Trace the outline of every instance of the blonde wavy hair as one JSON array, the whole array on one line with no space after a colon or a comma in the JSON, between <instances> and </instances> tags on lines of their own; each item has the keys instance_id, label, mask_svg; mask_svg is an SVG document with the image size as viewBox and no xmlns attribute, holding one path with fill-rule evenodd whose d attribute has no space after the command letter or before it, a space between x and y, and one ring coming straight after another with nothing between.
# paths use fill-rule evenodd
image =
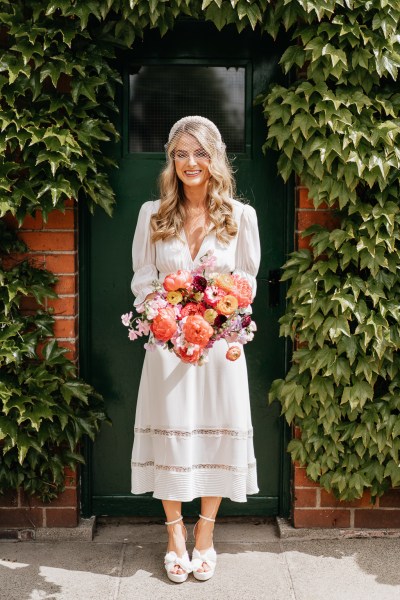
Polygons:
<instances>
[{"instance_id":1,"label":"blonde wavy hair","mask_svg":"<svg viewBox=\"0 0 400 600\"><path fill-rule=\"evenodd\" d=\"M179 121L172 127L166 147L167 162L159 177L159 186L161 203L158 212L151 217L152 241L164 240L179 236L184 224L186 213L183 185L176 173L174 161L174 151L182 134L186 133L194 137L210 158L209 169L210 174L207 203L208 215L216 234L217 239L224 244L228 244L230 240L236 236L238 228L233 216L233 206L231 201L235 193L235 182L232 169L227 157L225 147L218 129L211 121L202 117L185 117Z\"/></svg>"}]
</instances>

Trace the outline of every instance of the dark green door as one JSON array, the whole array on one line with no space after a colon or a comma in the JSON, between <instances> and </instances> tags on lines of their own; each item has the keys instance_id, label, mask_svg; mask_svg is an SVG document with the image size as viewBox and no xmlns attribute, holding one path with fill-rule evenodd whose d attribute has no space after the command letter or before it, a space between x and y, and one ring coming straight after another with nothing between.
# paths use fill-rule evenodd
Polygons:
<instances>
[{"instance_id":1,"label":"dark green door","mask_svg":"<svg viewBox=\"0 0 400 600\"><path fill-rule=\"evenodd\" d=\"M82 210L81 237L81 355L83 375L104 395L113 427L104 426L95 444L88 449L88 463L83 482L84 513L114 515L162 515L162 504L148 495L136 496L130 495L130 463L136 398L144 352L140 341L128 342L126 329L121 325L120 315L130 310L133 299L130 291L131 269L131 243L139 208L145 200L157 198L157 178L164 161L163 147L170 127L179 118L188 114L201 114L215 121L222 133L235 168L239 196L250 202L258 212L262 249L262 261L258 279L258 292L254 308L258 331L254 341L246 347L260 493L244 504L224 500L220 514L277 515L287 511L288 464L284 449L287 433L277 405L267 407L267 393L272 380L284 375L286 351L284 342L278 337L278 320L283 310L283 294L276 280L287 253L292 234L289 216L290 194L276 174L276 158L273 154L263 155L262 146L266 137L266 127L260 107L253 104L254 98L279 76L277 47L257 34L245 31L240 34L230 27L218 33L213 25L188 22L179 25L162 39L153 31L130 52L120 58L124 87L120 99L120 144L111 151L117 157L119 168L111 174L117 197L117 205L112 220L99 210L92 218ZM195 501L184 513L197 510Z\"/></svg>"}]
</instances>

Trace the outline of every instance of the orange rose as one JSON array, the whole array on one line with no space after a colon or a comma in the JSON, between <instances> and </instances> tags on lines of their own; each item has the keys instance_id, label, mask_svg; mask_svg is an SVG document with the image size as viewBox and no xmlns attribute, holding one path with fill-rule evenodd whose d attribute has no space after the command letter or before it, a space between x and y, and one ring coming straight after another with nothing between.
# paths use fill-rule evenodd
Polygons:
<instances>
[{"instance_id":1,"label":"orange rose","mask_svg":"<svg viewBox=\"0 0 400 600\"><path fill-rule=\"evenodd\" d=\"M167 307L159 310L158 314L154 319L150 326L150 329L158 340L165 342L171 339L177 328L175 313L172 307Z\"/></svg>"},{"instance_id":2,"label":"orange rose","mask_svg":"<svg viewBox=\"0 0 400 600\"><path fill-rule=\"evenodd\" d=\"M233 276L229 274L219 274L215 279L215 285L221 289L228 293L233 290L235 283Z\"/></svg>"},{"instance_id":3,"label":"orange rose","mask_svg":"<svg viewBox=\"0 0 400 600\"><path fill-rule=\"evenodd\" d=\"M194 349L192 354L187 354L187 348L181 348L178 350L176 350L176 353L181 360L186 363L194 363L198 361L201 355L202 350L203 349L199 347Z\"/></svg>"},{"instance_id":4,"label":"orange rose","mask_svg":"<svg viewBox=\"0 0 400 600\"><path fill-rule=\"evenodd\" d=\"M216 310L221 314L228 316L232 314L238 307L238 300L232 295L226 295L220 300L216 306Z\"/></svg>"},{"instance_id":5,"label":"orange rose","mask_svg":"<svg viewBox=\"0 0 400 600\"><path fill-rule=\"evenodd\" d=\"M235 278L235 287L233 292L238 301L238 305L241 309L252 303L252 288L248 281L244 278L237 277L239 278Z\"/></svg>"},{"instance_id":6,"label":"orange rose","mask_svg":"<svg viewBox=\"0 0 400 600\"><path fill-rule=\"evenodd\" d=\"M188 289L192 283L193 277L190 271L182 270L178 270L177 272L167 275L164 280L163 284L165 291L175 291L179 289Z\"/></svg>"},{"instance_id":7,"label":"orange rose","mask_svg":"<svg viewBox=\"0 0 400 600\"><path fill-rule=\"evenodd\" d=\"M231 346L228 350L226 354L226 358L231 361L235 361L236 360L240 357L241 353L241 351L240 347L236 346Z\"/></svg>"},{"instance_id":8,"label":"orange rose","mask_svg":"<svg viewBox=\"0 0 400 600\"><path fill-rule=\"evenodd\" d=\"M183 326L183 332L187 341L190 343L200 345L198 346L204 347L208 344L209 340L212 335L214 331L210 324L200 315L190 315L187 319Z\"/></svg>"}]
</instances>

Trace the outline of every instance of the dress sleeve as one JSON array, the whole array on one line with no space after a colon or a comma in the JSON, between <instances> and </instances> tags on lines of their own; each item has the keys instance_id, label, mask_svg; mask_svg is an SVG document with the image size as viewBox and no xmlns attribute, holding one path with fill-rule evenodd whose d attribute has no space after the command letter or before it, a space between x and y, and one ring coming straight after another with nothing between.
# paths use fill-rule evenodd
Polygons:
<instances>
[{"instance_id":1,"label":"dress sleeve","mask_svg":"<svg viewBox=\"0 0 400 600\"><path fill-rule=\"evenodd\" d=\"M242 214L239 225L238 238L236 250L235 263L236 269L232 272L244 277L248 280L252 287L253 299L255 295L257 286L256 279L260 263L261 252L256 211L249 205L244 205Z\"/></svg>"},{"instance_id":2,"label":"dress sleeve","mask_svg":"<svg viewBox=\"0 0 400 600\"><path fill-rule=\"evenodd\" d=\"M134 274L132 279L131 286L132 291L135 296L134 307L142 303L147 295L153 291L152 282L158 278L158 272L156 266L156 255L155 246L151 241L150 218L153 212L154 202L150 201L142 204L139 214L132 245L132 262Z\"/></svg>"}]
</instances>

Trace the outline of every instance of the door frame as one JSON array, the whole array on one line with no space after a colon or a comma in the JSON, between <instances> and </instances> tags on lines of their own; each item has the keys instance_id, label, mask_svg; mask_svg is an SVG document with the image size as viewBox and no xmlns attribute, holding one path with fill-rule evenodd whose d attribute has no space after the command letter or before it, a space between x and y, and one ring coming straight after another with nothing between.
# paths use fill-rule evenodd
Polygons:
<instances>
[{"instance_id":1,"label":"door frame","mask_svg":"<svg viewBox=\"0 0 400 600\"><path fill-rule=\"evenodd\" d=\"M85 203L78 203L78 246L79 268L79 368L80 376L90 382L92 378L89 356L90 322L90 287L89 283L90 247L88 238L91 215ZM290 456L286 449L291 437L291 430L284 417L280 415L279 422L280 446L279 492L278 503L276 510L277 516L288 517L291 510L291 491L292 465ZM85 462L80 469L80 490L81 512L82 517L87 518L93 515L93 488L92 483L93 471L92 467L93 443L87 436L83 442L82 450ZM284 245L286 257L294 248L295 218L295 185L293 177L284 186L284 217L283 230L285 234ZM292 342L285 337L284 344L284 368L286 373L289 369L292 357ZM122 516L119 510L117 498L114 506L112 498L108 497L107 508L102 514L113 516ZM147 501L141 505L142 514L147 516L154 515L153 511L147 509ZM175 59L168 59L168 63L184 64L190 61L180 58ZM121 143L121 154L126 158L127 141ZM117 92L122 104L127 101L120 88ZM282 293L286 295L288 284L284 282L280 284ZM193 504L194 509L186 512L195 515L197 510L196 499ZM122 120L122 136L126 133L127 124ZM247 132L245 142L245 154L249 153ZM122 64L122 73L125 78L127 71L126 67ZM194 56L194 62L202 63L202 59ZM148 59L147 64L160 61ZM248 81L246 81L246 95L248 92ZM222 62L218 59L214 60L215 64ZM131 155L130 160L134 160L135 155ZM246 63L246 59L242 59L242 63ZM143 62L142 58L137 60ZM142 158L147 154L143 153Z\"/></svg>"},{"instance_id":2,"label":"door frame","mask_svg":"<svg viewBox=\"0 0 400 600\"><path fill-rule=\"evenodd\" d=\"M78 208L79 222L78 233L78 249L80 270L79 275L79 368L80 376L86 380L91 381L88 340L90 323L89 315L90 305L90 292L88 266L90 265L90 252L87 240L88 224L91 215L84 203L79 203ZM292 465L290 456L286 449L291 437L291 429L282 415L279 420L280 436L280 454L281 458L279 478L279 498L277 510L278 516L288 518L291 508L291 491ZM85 519L93 515L92 474L92 456L93 442L86 436L83 442L83 455L86 463L81 467L80 484L81 514ZM285 218L284 229L286 233L285 246L287 255L293 250L294 242L295 193L294 181L290 180L285 187ZM292 344L286 337L285 342L285 373L289 368L292 356ZM107 514L116 516L120 515L116 505L113 511L112 501L107 508ZM281 288L286 294L287 284L281 282Z\"/></svg>"}]
</instances>

